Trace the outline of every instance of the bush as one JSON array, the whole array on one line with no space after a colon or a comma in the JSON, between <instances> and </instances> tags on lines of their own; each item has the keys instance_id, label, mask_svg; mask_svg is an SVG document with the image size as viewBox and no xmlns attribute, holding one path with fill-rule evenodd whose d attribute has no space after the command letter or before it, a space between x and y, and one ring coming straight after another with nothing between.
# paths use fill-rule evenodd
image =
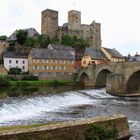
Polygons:
<instances>
[{"instance_id":1,"label":"bush","mask_svg":"<svg viewBox=\"0 0 140 140\"><path fill-rule=\"evenodd\" d=\"M107 140L113 138L113 139L117 138L118 134L118 130L115 128L106 129L105 127L97 125L92 125L87 129L86 133L86 137L85 140Z\"/></svg>"},{"instance_id":2,"label":"bush","mask_svg":"<svg viewBox=\"0 0 140 140\"><path fill-rule=\"evenodd\" d=\"M10 81L17 81L17 78L13 76L9 75L4 78L8 79Z\"/></svg>"},{"instance_id":3,"label":"bush","mask_svg":"<svg viewBox=\"0 0 140 140\"><path fill-rule=\"evenodd\" d=\"M0 86L9 86L10 84L10 82L6 77L0 76Z\"/></svg>"},{"instance_id":4,"label":"bush","mask_svg":"<svg viewBox=\"0 0 140 140\"><path fill-rule=\"evenodd\" d=\"M26 80L24 81L29 80L27 81L34 80L38 80L38 77L37 76L29 75L25 75L27 76L22 76L24 77L20 80Z\"/></svg>"},{"instance_id":5,"label":"bush","mask_svg":"<svg viewBox=\"0 0 140 140\"><path fill-rule=\"evenodd\" d=\"M9 69L9 74L20 74L21 70L21 68L16 68L14 67Z\"/></svg>"}]
</instances>

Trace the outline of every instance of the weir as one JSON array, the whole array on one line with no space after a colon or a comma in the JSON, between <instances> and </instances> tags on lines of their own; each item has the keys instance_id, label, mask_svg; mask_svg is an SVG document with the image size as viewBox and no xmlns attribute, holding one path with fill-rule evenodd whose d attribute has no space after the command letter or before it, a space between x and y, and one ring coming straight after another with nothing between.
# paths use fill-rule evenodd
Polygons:
<instances>
[{"instance_id":1,"label":"weir","mask_svg":"<svg viewBox=\"0 0 140 140\"><path fill-rule=\"evenodd\" d=\"M43 95L30 96L11 98L11 97L3 99L0 100L0 130L1 132L4 126L4 129L8 126L13 129L12 132L16 127L19 128L21 127L16 125L30 125L24 128L28 128L31 126L35 124L40 125L53 123L56 124L59 122L70 120L86 120L86 118L93 118L99 116L106 116L116 114L123 114L127 116L129 121L130 130L134 136L138 138L140 137L139 133L140 127L140 117L139 119L140 114L139 110L140 100L139 98L122 98L114 96L111 95L106 93L105 89L97 89L99 90L92 89L88 89L84 90L80 89L76 89L75 91L60 92L58 89L58 93L54 92L53 94L54 90L49 89L49 94L47 94L47 88L45 88L43 94ZM42 92L42 88L41 86L39 91L40 94L40 89ZM50 91L52 91L52 94L50 94ZM66 87L67 91L68 87ZM37 90L35 93L37 94Z\"/></svg>"},{"instance_id":2,"label":"weir","mask_svg":"<svg viewBox=\"0 0 140 140\"><path fill-rule=\"evenodd\" d=\"M115 115L113 116L99 117L95 118L85 119L74 121L69 121L52 124L45 125L28 128L28 126L24 128L17 127L17 129L14 128L9 130L5 128L4 129L3 131L1 128L0 135L0 140L21 140L25 139L34 140L75 140L85 140L87 129L92 125L104 126L106 130L107 129L116 129L118 132L117 140L122 139L128 140L130 135L129 131L128 122L126 116L122 115Z\"/></svg>"}]
</instances>

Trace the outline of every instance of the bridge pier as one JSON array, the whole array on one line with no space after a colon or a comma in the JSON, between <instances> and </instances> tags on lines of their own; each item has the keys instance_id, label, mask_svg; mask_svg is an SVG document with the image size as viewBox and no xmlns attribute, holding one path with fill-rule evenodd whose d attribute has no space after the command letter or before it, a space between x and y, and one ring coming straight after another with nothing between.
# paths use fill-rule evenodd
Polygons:
<instances>
[{"instance_id":1,"label":"bridge pier","mask_svg":"<svg viewBox=\"0 0 140 140\"><path fill-rule=\"evenodd\" d=\"M115 95L119 95L117 96L121 95L120 96L125 94L125 78L124 74L109 74L108 76L107 74L106 89L107 93L108 93Z\"/></svg>"}]
</instances>

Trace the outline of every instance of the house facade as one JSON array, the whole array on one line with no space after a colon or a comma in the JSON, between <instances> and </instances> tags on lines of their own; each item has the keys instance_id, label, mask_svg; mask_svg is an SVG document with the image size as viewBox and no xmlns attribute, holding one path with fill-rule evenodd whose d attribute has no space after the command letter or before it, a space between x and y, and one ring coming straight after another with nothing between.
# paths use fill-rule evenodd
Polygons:
<instances>
[{"instance_id":1,"label":"house facade","mask_svg":"<svg viewBox=\"0 0 140 140\"><path fill-rule=\"evenodd\" d=\"M82 58L81 64L82 62L82 67L86 67L91 64L99 64L104 63L108 61L109 61L102 51L100 49L96 49L91 47L90 48L86 48L84 55Z\"/></svg>"},{"instance_id":2,"label":"house facade","mask_svg":"<svg viewBox=\"0 0 140 140\"><path fill-rule=\"evenodd\" d=\"M8 75L8 71L6 69L3 65L0 65L0 75Z\"/></svg>"},{"instance_id":3,"label":"house facade","mask_svg":"<svg viewBox=\"0 0 140 140\"><path fill-rule=\"evenodd\" d=\"M101 49L109 60L112 62L118 62L125 61L125 57L119 53L116 49L102 48Z\"/></svg>"},{"instance_id":4,"label":"house facade","mask_svg":"<svg viewBox=\"0 0 140 140\"><path fill-rule=\"evenodd\" d=\"M39 76L40 79L69 79L71 78L73 73L75 70L75 55L74 50L73 48L69 46L57 45L53 44L49 44L48 48L46 49L36 48L31 50L31 51L28 58L29 64L29 73L34 75L35 76Z\"/></svg>"},{"instance_id":5,"label":"house facade","mask_svg":"<svg viewBox=\"0 0 140 140\"><path fill-rule=\"evenodd\" d=\"M10 68L20 68L22 72L27 72L28 70L28 56L26 55L21 54L14 52L5 52L3 55L4 63L4 67L9 71Z\"/></svg>"}]
</instances>

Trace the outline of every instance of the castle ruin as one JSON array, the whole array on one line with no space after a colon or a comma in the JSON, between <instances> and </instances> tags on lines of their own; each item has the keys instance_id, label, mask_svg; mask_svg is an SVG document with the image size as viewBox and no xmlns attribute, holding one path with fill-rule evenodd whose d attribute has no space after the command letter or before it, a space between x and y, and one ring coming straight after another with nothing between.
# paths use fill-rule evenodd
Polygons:
<instances>
[{"instance_id":1,"label":"castle ruin","mask_svg":"<svg viewBox=\"0 0 140 140\"><path fill-rule=\"evenodd\" d=\"M59 39L63 36L61 35L68 35L72 36L75 35L79 37L81 37L89 41L90 45L93 47L100 48L101 46L101 24L94 21L89 25L85 24L81 24L81 13L80 11L72 10L68 12L68 23L64 23L63 26L59 26L58 23L58 11L50 10L51 9L47 9L43 11L42 12L41 30L41 33L51 37L58 37Z\"/></svg>"}]
</instances>

